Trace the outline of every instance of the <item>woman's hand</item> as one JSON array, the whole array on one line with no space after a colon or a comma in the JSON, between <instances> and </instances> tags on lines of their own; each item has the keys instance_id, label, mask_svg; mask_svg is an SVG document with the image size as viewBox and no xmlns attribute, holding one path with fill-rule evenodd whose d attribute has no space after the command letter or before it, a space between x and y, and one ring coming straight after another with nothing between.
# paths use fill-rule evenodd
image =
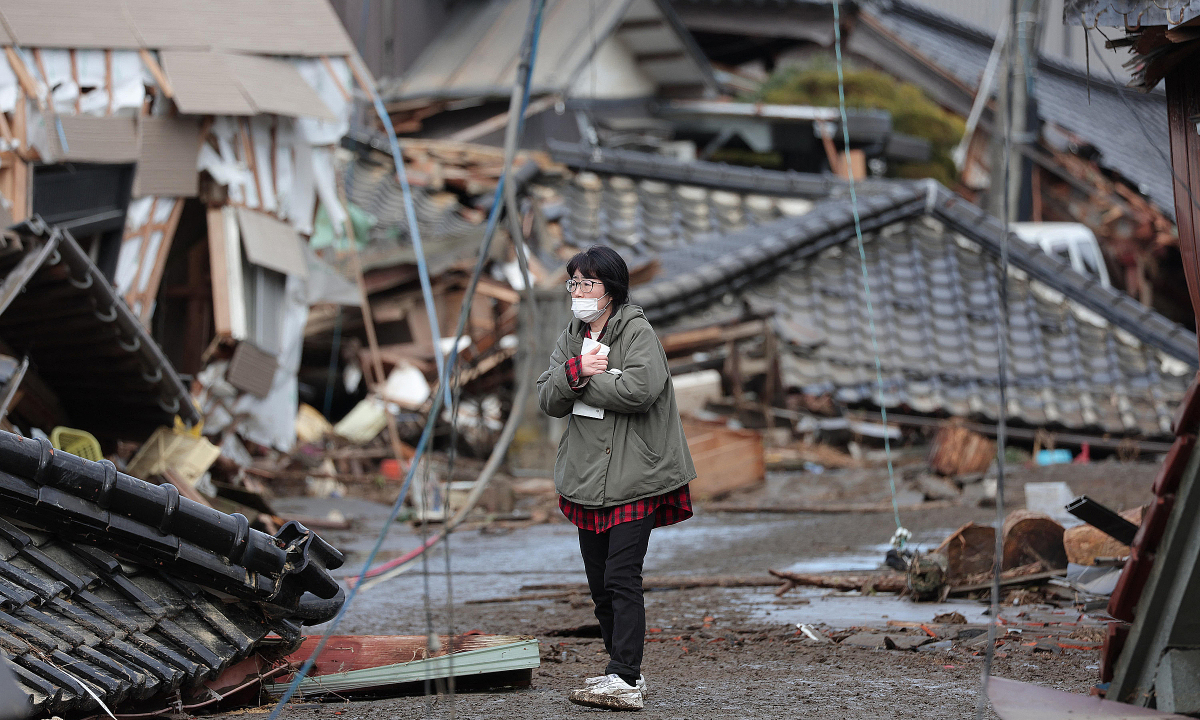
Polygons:
<instances>
[{"instance_id":1,"label":"woman's hand","mask_svg":"<svg viewBox=\"0 0 1200 720\"><path fill-rule=\"evenodd\" d=\"M602 356L598 354L600 347L598 345L590 351L581 355L580 374L583 378L603 373L608 369L608 360L606 356Z\"/></svg>"}]
</instances>

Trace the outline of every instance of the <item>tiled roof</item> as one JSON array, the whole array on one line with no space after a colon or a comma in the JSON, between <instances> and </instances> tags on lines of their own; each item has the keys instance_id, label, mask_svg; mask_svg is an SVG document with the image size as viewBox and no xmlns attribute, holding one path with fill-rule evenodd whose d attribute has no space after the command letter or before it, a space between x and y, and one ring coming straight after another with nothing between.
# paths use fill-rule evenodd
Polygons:
<instances>
[{"instance_id":1,"label":"tiled roof","mask_svg":"<svg viewBox=\"0 0 1200 720\"><path fill-rule=\"evenodd\" d=\"M328 571L341 565L342 555L301 525L289 523L274 538L249 528L245 517L225 514L182 498L172 485L156 486L117 472L110 462L96 463L54 450L49 443L0 432L0 662L12 668L36 712L98 711L97 697L110 708L190 689L248 654L269 631L291 642L300 639L300 625L328 621L339 609L345 595Z\"/></svg>"},{"instance_id":2,"label":"tiled roof","mask_svg":"<svg viewBox=\"0 0 1200 720\"><path fill-rule=\"evenodd\" d=\"M1168 215L1174 217L1173 185L1170 167L1163 161L1156 148L1169 149L1166 100L1162 93L1144 93L1117 89L1098 59L1092 66L1091 75L1075 66L1043 57L1039 62L1035 86L1039 114L1044 119L1073 133L1100 151L1099 163L1132 181ZM972 88L978 86L994 41L992 35L911 3L893 0L885 5L871 5L864 10L922 55ZM1147 138L1126 103L1138 114L1150 134ZM1106 61L1112 65L1119 63L1120 58L1108 57Z\"/></svg>"},{"instance_id":3,"label":"tiled roof","mask_svg":"<svg viewBox=\"0 0 1200 720\"><path fill-rule=\"evenodd\" d=\"M833 393L841 402L903 406L920 412L994 419L998 403L996 315L1002 225L932 181L876 183L865 186L858 199L885 377L885 397L878 398L851 204L844 196L817 198L809 211L789 218L777 215L735 230L722 228L719 211L708 209L709 232L680 235L662 246L646 234L654 227L687 228L686 189L716 185L717 168L701 166L689 177L697 185L675 186L655 170L656 157L643 157L639 176L594 174L587 182L600 184L605 203L629 185L662 184L673 201L670 212L654 210L653 195L640 191L628 237L600 232L601 241L659 259L658 280L633 290L631 301L642 305L659 330L717 321L741 311L726 304L734 297L777 314L777 329L790 348L783 367L787 384L812 393ZM1130 298L1074 271L1065 263L1015 239L1010 244L1010 417L1023 424L1129 435L1169 436L1171 415L1198 363L1196 336ZM571 198L581 194L578 177L564 193L569 203L563 230L568 242L583 245L596 239L597 233L579 233ZM632 153L601 152L610 164L589 163L589 167L634 169ZM762 182L782 182L787 174L755 169ZM612 227L612 208L603 204L602 225ZM718 193L738 194L730 189L705 191L709 200ZM649 223L651 216L673 220ZM557 150L555 158L572 162Z\"/></svg>"}]
</instances>

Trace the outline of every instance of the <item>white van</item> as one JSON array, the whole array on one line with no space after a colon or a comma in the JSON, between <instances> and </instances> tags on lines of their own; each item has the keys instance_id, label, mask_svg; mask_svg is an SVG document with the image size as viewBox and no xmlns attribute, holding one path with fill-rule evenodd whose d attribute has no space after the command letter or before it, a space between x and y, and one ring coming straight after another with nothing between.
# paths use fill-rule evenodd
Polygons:
<instances>
[{"instance_id":1,"label":"white van","mask_svg":"<svg viewBox=\"0 0 1200 720\"><path fill-rule=\"evenodd\" d=\"M1082 274L1098 277L1103 286L1110 287L1110 280L1099 244L1093 232L1085 225L1079 223L1061 222L1018 222L1010 225L1013 232L1024 242L1041 247L1047 253L1069 261L1073 269Z\"/></svg>"}]
</instances>

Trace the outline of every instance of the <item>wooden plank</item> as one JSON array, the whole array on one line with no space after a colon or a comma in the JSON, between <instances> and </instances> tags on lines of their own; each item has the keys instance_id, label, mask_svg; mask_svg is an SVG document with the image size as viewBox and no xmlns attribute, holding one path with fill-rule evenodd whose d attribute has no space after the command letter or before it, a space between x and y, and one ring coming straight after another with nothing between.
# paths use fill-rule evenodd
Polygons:
<instances>
[{"instance_id":1,"label":"wooden plank","mask_svg":"<svg viewBox=\"0 0 1200 720\"><path fill-rule=\"evenodd\" d=\"M105 49L105 89L107 96L106 116L111 116L113 109L113 76L112 53L112 49Z\"/></svg>"},{"instance_id":2,"label":"wooden plank","mask_svg":"<svg viewBox=\"0 0 1200 720\"><path fill-rule=\"evenodd\" d=\"M691 484L692 494L701 499L719 497L739 489L755 486L765 477L765 465L761 435L753 431L728 429L718 424L685 423L685 430L697 477Z\"/></svg>"},{"instance_id":3,"label":"wooden plank","mask_svg":"<svg viewBox=\"0 0 1200 720\"><path fill-rule=\"evenodd\" d=\"M1195 315L1200 318L1200 249L1197 245L1197 234L1200 230L1200 212L1193 201L1199 193L1191 188L1200 189L1200 165L1195 154L1200 148L1193 118L1200 110L1200 78L1189 66L1185 65L1166 75L1166 87L1171 156L1175 176L1173 185L1179 243L1189 294Z\"/></svg>"},{"instance_id":4,"label":"wooden plank","mask_svg":"<svg viewBox=\"0 0 1200 720\"><path fill-rule=\"evenodd\" d=\"M217 337L232 337L232 320L230 307L226 253L225 221L222 207L208 207L207 212L207 222L212 292L213 318Z\"/></svg>"},{"instance_id":5,"label":"wooden plank","mask_svg":"<svg viewBox=\"0 0 1200 720\"><path fill-rule=\"evenodd\" d=\"M476 287L476 293L480 294L511 304L519 303L521 299L520 293L508 286L493 279L484 277L480 277L479 281Z\"/></svg>"},{"instance_id":6,"label":"wooden plank","mask_svg":"<svg viewBox=\"0 0 1200 720\"><path fill-rule=\"evenodd\" d=\"M16 161L12 168L12 195L8 197L12 203L11 215L14 222L20 222L27 219L30 213L29 205L31 176L28 161L22 157ZM23 151L28 147L27 128L27 104L24 92L18 92L17 103L13 115L13 134L18 143L19 150Z\"/></svg>"},{"instance_id":7,"label":"wooden plank","mask_svg":"<svg viewBox=\"0 0 1200 720\"><path fill-rule=\"evenodd\" d=\"M4 47L5 53L22 89L27 97L38 98L37 82L33 77L24 63L22 59L15 49L11 47Z\"/></svg>"},{"instance_id":8,"label":"wooden plank","mask_svg":"<svg viewBox=\"0 0 1200 720\"><path fill-rule=\"evenodd\" d=\"M145 49L139 50L140 57L158 86L168 99L174 99L174 92L169 80L156 60L149 50Z\"/></svg>"},{"instance_id":9,"label":"wooden plank","mask_svg":"<svg viewBox=\"0 0 1200 720\"><path fill-rule=\"evenodd\" d=\"M146 224L127 234L124 239L128 240L138 236L139 240L137 261L132 283L126 296L126 304L140 314L140 308L135 305L141 297L138 287L138 281L141 275L154 225L154 218L159 200L156 196L152 200Z\"/></svg>"},{"instance_id":10,"label":"wooden plank","mask_svg":"<svg viewBox=\"0 0 1200 720\"><path fill-rule=\"evenodd\" d=\"M166 223L162 228L163 236L159 245L153 268L145 286L139 293L141 305L139 319L148 329L151 320L159 287L165 270L165 266L173 244L173 239L177 229L184 205L184 199L179 198L174 200L174 206Z\"/></svg>"},{"instance_id":11,"label":"wooden plank","mask_svg":"<svg viewBox=\"0 0 1200 720\"><path fill-rule=\"evenodd\" d=\"M328 55L322 55L321 59L327 71L333 80L338 90L346 101L350 101L352 98L351 94L342 82L330 60Z\"/></svg>"},{"instance_id":12,"label":"wooden plank","mask_svg":"<svg viewBox=\"0 0 1200 720\"><path fill-rule=\"evenodd\" d=\"M242 159L253 179L257 194L258 207L265 209L264 196L257 169L249 118L243 120L237 120L238 135L241 141L244 155Z\"/></svg>"}]
</instances>

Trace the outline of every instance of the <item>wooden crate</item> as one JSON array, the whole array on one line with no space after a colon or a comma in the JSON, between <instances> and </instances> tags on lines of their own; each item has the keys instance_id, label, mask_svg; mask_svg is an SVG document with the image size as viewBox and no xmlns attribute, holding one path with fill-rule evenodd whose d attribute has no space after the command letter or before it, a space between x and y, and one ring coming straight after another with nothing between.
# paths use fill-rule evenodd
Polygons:
<instances>
[{"instance_id":1,"label":"wooden crate","mask_svg":"<svg viewBox=\"0 0 1200 720\"><path fill-rule=\"evenodd\" d=\"M763 481L765 469L762 437L758 432L747 430L732 430L721 424L688 421L684 425L689 447L698 476L691 484L691 492L696 499L715 499L737 490L755 486Z\"/></svg>"}]
</instances>

